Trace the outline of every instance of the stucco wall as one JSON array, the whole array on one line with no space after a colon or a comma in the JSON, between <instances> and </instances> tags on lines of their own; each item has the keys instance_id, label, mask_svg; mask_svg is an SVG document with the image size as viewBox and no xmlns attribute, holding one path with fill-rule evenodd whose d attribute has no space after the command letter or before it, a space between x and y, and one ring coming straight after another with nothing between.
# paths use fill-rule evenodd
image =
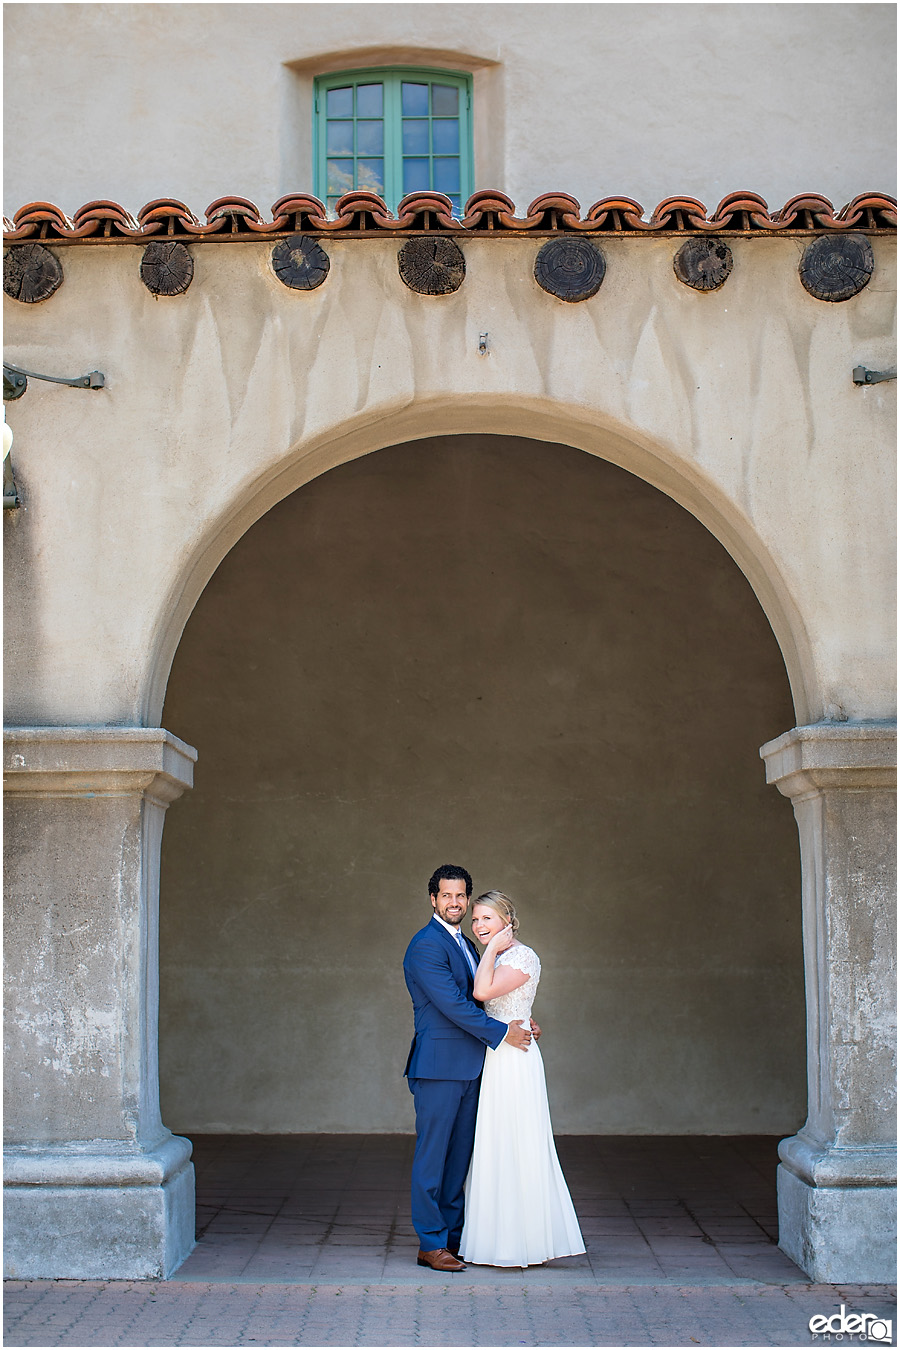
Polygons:
<instances>
[{"instance_id":1,"label":"stucco wall","mask_svg":"<svg viewBox=\"0 0 900 1350\"><path fill-rule=\"evenodd\" d=\"M327 468L385 445L441 432L501 432L562 441L626 466L687 506L724 543L749 578L778 637L792 683L796 720L886 717L895 710L895 668L888 616L894 612L895 382L857 389L850 377L856 363L883 370L893 361L894 241L874 238L875 272L865 291L841 304L825 304L804 292L797 275L802 239L733 240L734 271L722 290L703 295L678 283L673 271L674 240L606 240L607 276L596 297L570 305L541 291L532 275L539 239L465 239L466 280L452 296L430 297L409 292L398 275L395 240L331 240L328 282L313 292L289 291L276 280L265 243L196 246L195 278L186 296L157 301L139 282L139 249L109 246L62 249L66 280L49 302L26 307L5 297L7 358L48 373L103 369L108 387L91 393L32 382L25 397L8 409L24 506L7 522L6 717L12 724L158 723L171 656L193 604L218 562L263 510Z\"/></svg>"},{"instance_id":2,"label":"stucco wall","mask_svg":"<svg viewBox=\"0 0 900 1350\"><path fill-rule=\"evenodd\" d=\"M51 200L70 212L91 199L114 199L134 211L152 198L175 195L199 213L218 196L239 193L266 209L283 193L312 190L312 92L315 72L379 63L426 64L473 71L475 79L475 186L500 188L524 208L539 192L566 191L588 204L609 193L624 193L651 208L665 196L688 193L713 206L729 191L752 189L776 207L798 192L818 190L840 205L862 190L895 191L895 155L888 130L895 124L895 8L882 4L422 4L110 4L14 4L5 6L6 151L4 201L9 214L31 200Z\"/></svg>"},{"instance_id":3,"label":"stucco wall","mask_svg":"<svg viewBox=\"0 0 900 1350\"><path fill-rule=\"evenodd\" d=\"M571 448L515 438L459 436L399 445L331 471L277 505L231 550L200 599L176 655L164 712L165 725L200 748L194 792L169 809L163 843L161 918L161 1073L163 1118L173 1130L404 1130L412 1128L411 1100L401 1078L412 1018L400 967L407 939L430 914L424 883L439 861L462 861L480 888L504 887L521 901L523 931L546 965L538 1003L556 1128L570 1132L790 1132L802 1122L806 1098L798 845L790 804L766 786L757 746L792 721L789 691L779 648L751 589L723 548L686 512L632 475Z\"/></svg>"}]
</instances>

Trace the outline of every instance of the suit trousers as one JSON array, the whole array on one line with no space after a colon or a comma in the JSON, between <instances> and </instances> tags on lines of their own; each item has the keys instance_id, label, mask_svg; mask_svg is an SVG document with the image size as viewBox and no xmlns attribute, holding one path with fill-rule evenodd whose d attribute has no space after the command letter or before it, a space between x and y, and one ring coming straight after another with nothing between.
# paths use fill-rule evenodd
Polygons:
<instances>
[{"instance_id":1,"label":"suit trousers","mask_svg":"<svg viewBox=\"0 0 900 1350\"><path fill-rule=\"evenodd\" d=\"M421 1250L430 1251L449 1246L458 1246L464 1219L464 1187L473 1149L480 1080L480 1076L472 1080L451 1080L412 1078L408 1080L414 1098L416 1114L416 1144L412 1168L411 1199L412 1222L418 1236Z\"/></svg>"}]
</instances>

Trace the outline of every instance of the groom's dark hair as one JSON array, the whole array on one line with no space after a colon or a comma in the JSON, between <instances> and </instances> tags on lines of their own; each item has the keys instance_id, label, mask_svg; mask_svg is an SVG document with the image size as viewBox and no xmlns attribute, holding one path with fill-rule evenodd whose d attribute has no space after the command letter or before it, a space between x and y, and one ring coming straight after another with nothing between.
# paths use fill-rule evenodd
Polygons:
<instances>
[{"instance_id":1,"label":"groom's dark hair","mask_svg":"<svg viewBox=\"0 0 900 1350\"><path fill-rule=\"evenodd\" d=\"M473 888L472 878L466 869L454 865L446 864L436 869L428 884L429 896L434 897L438 896L441 880L462 880L465 884L467 898L471 897Z\"/></svg>"}]
</instances>

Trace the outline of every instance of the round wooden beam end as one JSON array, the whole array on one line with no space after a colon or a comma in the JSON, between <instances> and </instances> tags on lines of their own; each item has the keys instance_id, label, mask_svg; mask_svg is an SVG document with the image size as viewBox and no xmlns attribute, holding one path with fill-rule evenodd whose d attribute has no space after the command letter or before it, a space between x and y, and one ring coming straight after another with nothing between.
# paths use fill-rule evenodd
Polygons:
<instances>
[{"instance_id":1,"label":"round wooden beam end","mask_svg":"<svg viewBox=\"0 0 900 1350\"><path fill-rule=\"evenodd\" d=\"M330 268L329 256L314 237L306 235L295 235L276 244L272 251L272 266L278 279L288 288L309 291L315 289L325 281Z\"/></svg>"},{"instance_id":2,"label":"round wooden beam end","mask_svg":"<svg viewBox=\"0 0 900 1350\"><path fill-rule=\"evenodd\" d=\"M542 246L535 261L534 276L539 285L547 292L564 301L577 302L590 298L598 291L604 279L606 268L605 258L598 248L588 240L576 237L550 240Z\"/></svg>"},{"instance_id":3,"label":"round wooden beam end","mask_svg":"<svg viewBox=\"0 0 900 1350\"><path fill-rule=\"evenodd\" d=\"M25 303L35 303L48 299L63 282L63 269L58 259L44 245L37 243L27 243L10 247L4 254L3 284L5 293L13 299Z\"/></svg>"},{"instance_id":4,"label":"round wooden beam end","mask_svg":"<svg viewBox=\"0 0 900 1350\"><path fill-rule=\"evenodd\" d=\"M408 238L398 253L399 273L405 284L416 293L437 296L450 294L458 290L464 280L466 269L464 254L454 240L440 236L426 235Z\"/></svg>"},{"instance_id":5,"label":"round wooden beam end","mask_svg":"<svg viewBox=\"0 0 900 1350\"><path fill-rule=\"evenodd\" d=\"M820 236L806 248L800 262L799 271L802 284L809 294L820 300L832 302L844 301L859 293L868 284L874 269L874 259L871 245L866 236L858 233L848 233L841 235Z\"/></svg>"},{"instance_id":6,"label":"round wooden beam end","mask_svg":"<svg viewBox=\"0 0 900 1350\"><path fill-rule=\"evenodd\" d=\"M193 278L194 266L192 257L185 245L179 242L158 240L149 243L142 256L140 272L142 282L153 295L172 296L182 294L188 289Z\"/></svg>"},{"instance_id":7,"label":"round wooden beam end","mask_svg":"<svg viewBox=\"0 0 900 1350\"><path fill-rule=\"evenodd\" d=\"M717 289L725 283L733 268L733 256L731 250L723 240L713 237L698 237L687 240L676 253L673 262L674 271L679 281L696 290L703 292Z\"/></svg>"}]
</instances>

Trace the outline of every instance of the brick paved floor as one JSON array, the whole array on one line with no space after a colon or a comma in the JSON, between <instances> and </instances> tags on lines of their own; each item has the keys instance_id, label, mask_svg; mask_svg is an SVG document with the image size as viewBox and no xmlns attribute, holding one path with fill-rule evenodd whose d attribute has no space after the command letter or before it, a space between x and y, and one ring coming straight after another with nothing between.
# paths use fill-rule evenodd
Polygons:
<instances>
[{"instance_id":1,"label":"brick paved floor","mask_svg":"<svg viewBox=\"0 0 900 1350\"><path fill-rule=\"evenodd\" d=\"M6 1323L4 1344L8 1347L219 1346L457 1346L684 1346L813 1346L807 1323L814 1314L831 1315L844 1303L849 1310L895 1319L892 1292L880 1288L804 1284L727 1286L570 1284L566 1286L463 1284L446 1285L250 1284L11 1281L6 1284Z\"/></svg>"},{"instance_id":2,"label":"brick paved floor","mask_svg":"<svg viewBox=\"0 0 900 1350\"><path fill-rule=\"evenodd\" d=\"M402 1136L195 1137L199 1244L172 1281L7 1281L5 1288L5 1346L656 1346L812 1346L808 1318L846 1308L896 1320L893 1289L812 1285L775 1245L774 1140L767 1138L560 1138L558 1148L584 1232L588 1254L522 1272L470 1266L461 1276L440 1275L417 1268L407 1195L412 1140Z\"/></svg>"},{"instance_id":3,"label":"brick paved floor","mask_svg":"<svg viewBox=\"0 0 900 1350\"><path fill-rule=\"evenodd\" d=\"M804 1282L805 1276L778 1248L775 1192L776 1140L769 1137L705 1138L561 1136L558 1149L588 1249L587 1254L520 1271L469 1266L467 1281L481 1284L660 1283ZM207 1136L194 1139L199 1244L175 1278L191 1281L419 1283L422 1275L415 1263L417 1244L409 1213L409 1174L414 1140L407 1136ZM454 1282L460 1277L429 1274L432 1281Z\"/></svg>"}]
</instances>

